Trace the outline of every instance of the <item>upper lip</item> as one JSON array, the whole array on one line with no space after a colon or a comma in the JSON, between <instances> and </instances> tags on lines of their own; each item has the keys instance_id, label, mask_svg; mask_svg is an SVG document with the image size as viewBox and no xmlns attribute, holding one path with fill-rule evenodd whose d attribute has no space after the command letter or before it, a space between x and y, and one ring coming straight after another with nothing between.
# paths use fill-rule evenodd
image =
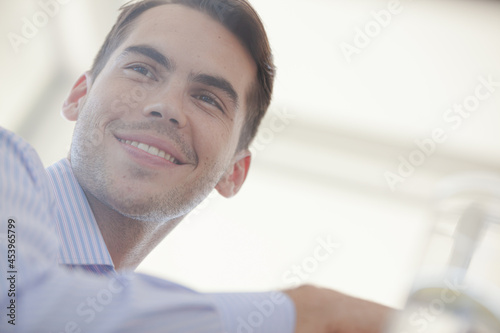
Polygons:
<instances>
[{"instance_id":1,"label":"upper lip","mask_svg":"<svg viewBox=\"0 0 500 333\"><path fill-rule=\"evenodd\" d=\"M164 139L159 138L148 134L118 134L114 133L116 138L127 141L125 140L135 141L146 144L150 146L153 146L161 150L175 158L180 164L188 164L188 158L178 149L172 144Z\"/></svg>"}]
</instances>

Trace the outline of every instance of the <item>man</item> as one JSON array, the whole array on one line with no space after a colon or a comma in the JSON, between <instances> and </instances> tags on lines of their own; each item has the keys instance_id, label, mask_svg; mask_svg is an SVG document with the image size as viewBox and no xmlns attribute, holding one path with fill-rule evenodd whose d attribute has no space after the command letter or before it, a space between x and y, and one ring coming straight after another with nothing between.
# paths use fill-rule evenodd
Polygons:
<instances>
[{"instance_id":1,"label":"man","mask_svg":"<svg viewBox=\"0 0 500 333\"><path fill-rule=\"evenodd\" d=\"M0 132L2 161L2 218L17 236L7 233L10 251L17 247L18 263L12 264L8 278L2 282L11 292L0 295L2 308L8 310L1 323L2 332L12 330L15 324L24 332L379 332L388 314L388 308L320 288L305 286L283 292L244 294L200 294L169 282L130 273L175 226L215 188L226 198L235 195L243 184L249 168L251 158L248 147L270 102L274 75L272 57L266 35L258 16L245 0L144 0L125 7L96 58L92 69L77 80L63 107L63 116L77 122L69 157L48 168L48 180L41 170L39 160L20 139L5 131ZM53 265L58 251L57 259L64 269ZM258 309L261 316L252 316ZM20 296L8 296L17 291Z\"/></svg>"}]
</instances>

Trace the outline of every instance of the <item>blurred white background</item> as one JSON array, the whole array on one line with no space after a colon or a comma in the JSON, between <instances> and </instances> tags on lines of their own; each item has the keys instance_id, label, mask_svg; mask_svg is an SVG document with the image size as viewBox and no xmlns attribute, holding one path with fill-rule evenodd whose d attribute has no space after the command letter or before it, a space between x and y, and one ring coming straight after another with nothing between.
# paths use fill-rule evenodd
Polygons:
<instances>
[{"instance_id":1,"label":"blurred white background","mask_svg":"<svg viewBox=\"0 0 500 333\"><path fill-rule=\"evenodd\" d=\"M422 253L432 218L432 196L436 182L449 175L471 171L500 172L500 1L402 1L396 6L386 1L252 0L266 25L274 51L278 72L273 104L253 147L254 159L246 184L235 198L227 200L213 194L140 265L139 271L170 279L202 291L262 290L291 287L293 281L313 283L398 307L403 305ZM21 135L37 149L46 166L66 156L70 143L73 124L63 120L59 113L65 96L79 75L87 70L117 15L117 8L126 1L69 0L59 6L45 22L40 14L43 8L38 0L0 2L1 55L0 125ZM385 177L387 171L397 175L401 158L418 160L416 140L430 140L433 132L440 129L445 137L410 175L391 189ZM36 19L40 27L15 48L11 41L13 34L23 37L23 25ZM312 258L318 246L329 239L337 245L322 262ZM447 110L465 103L472 111L463 116ZM477 86L486 97L475 106ZM487 89L480 78L497 82ZM372 37L359 37L364 30Z\"/></svg>"}]
</instances>

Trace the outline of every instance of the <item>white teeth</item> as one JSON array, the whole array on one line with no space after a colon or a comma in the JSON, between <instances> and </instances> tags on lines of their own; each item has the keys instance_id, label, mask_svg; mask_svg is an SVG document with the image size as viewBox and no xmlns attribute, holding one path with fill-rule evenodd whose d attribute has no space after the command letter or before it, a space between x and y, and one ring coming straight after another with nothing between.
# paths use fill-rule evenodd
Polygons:
<instances>
[{"instance_id":1,"label":"white teeth","mask_svg":"<svg viewBox=\"0 0 500 333\"><path fill-rule=\"evenodd\" d=\"M145 144L141 143L138 143L140 144L136 147L138 148L147 152L148 152L149 146Z\"/></svg>"},{"instance_id":2,"label":"white teeth","mask_svg":"<svg viewBox=\"0 0 500 333\"><path fill-rule=\"evenodd\" d=\"M148 150L148 154L149 153L153 155L158 155L159 151L159 149L155 147L151 146L150 146Z\"/></svg>"},{"instance_id":3,"label":"white teeth","mask_svg":"<svg viewBox=\"0 0 500 333\"><path fill-rule=\"evenodd\" d=\"M149 154L157 156L162 158L173 163L178 164L175 158L168 154L162 150L161 150L156 147L147 145L148 144L141 143L136 141L126 140L119 139L119 141L126 144L131 145L149 153Z\"/></svg>"}]
</instances>

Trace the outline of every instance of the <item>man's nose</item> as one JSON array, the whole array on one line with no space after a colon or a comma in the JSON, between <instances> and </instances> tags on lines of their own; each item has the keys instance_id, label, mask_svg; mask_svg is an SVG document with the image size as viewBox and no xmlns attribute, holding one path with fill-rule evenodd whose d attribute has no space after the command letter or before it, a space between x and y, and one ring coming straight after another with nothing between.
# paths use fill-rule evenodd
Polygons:
<instances>
[{"instance_id":1,"label":"man's nose","mask_svg":"<svg viewBox=\"0 0 500 333\"><path fill-rule=\"evenodd\" d=\"M172 88L160 93L154 93L149 102L143 107L143 115L148 118L154 118L168 121L179 128L186 126L187 120L184 108L184 94L182 90L178 88Z\"/></svg>"}]
</instances>

